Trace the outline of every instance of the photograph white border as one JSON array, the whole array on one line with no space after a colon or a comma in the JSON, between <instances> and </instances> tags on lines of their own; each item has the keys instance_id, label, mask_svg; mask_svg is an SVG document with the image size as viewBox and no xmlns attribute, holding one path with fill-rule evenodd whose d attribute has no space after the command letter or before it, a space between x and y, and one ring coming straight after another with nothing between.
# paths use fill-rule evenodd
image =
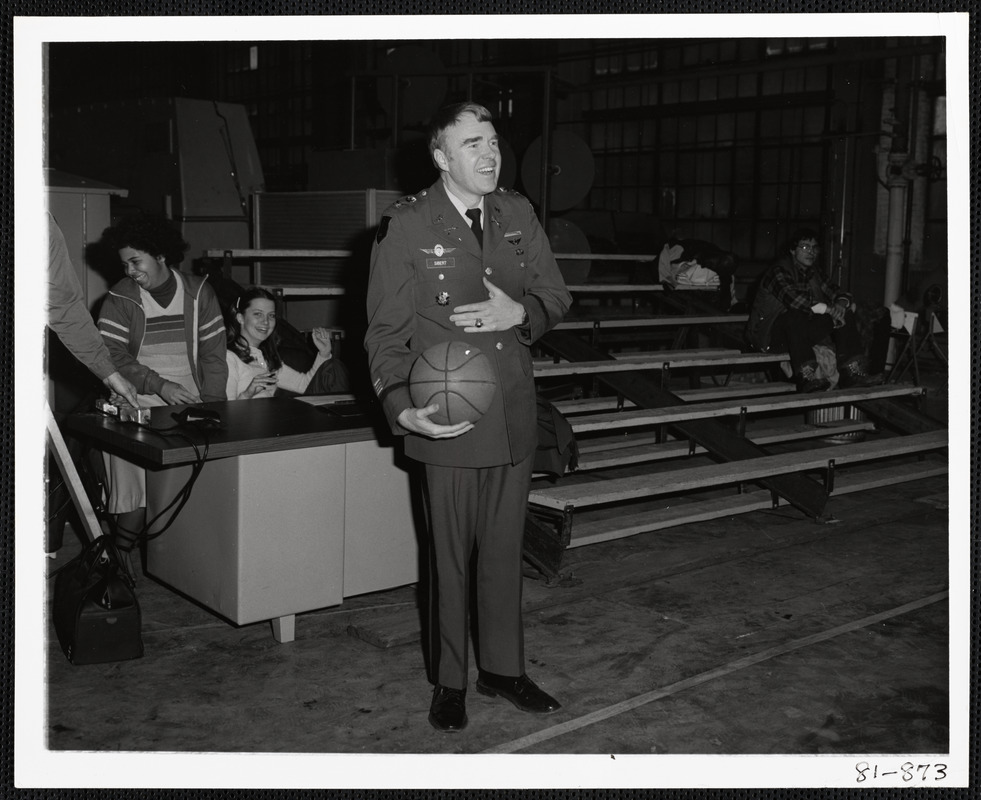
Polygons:
<instances>
[{"instance_id":1,"label":"photograph white border","mask_svg":"<svg viewBox=\"0 0 981 800\"><path fill-rule=\"evenodd\" d=\"M15 785L19 788L155 787L160 788L504 788L855 787L855 756L797 756L425 755L104 753L47 751L44 676L45 640L43 526L43 480L44 426L38 397L44 396L43 343L46 235L41 212L45 205L42 167L44 134L42 46L45 42L267 40L432 40L454 38L514 39L516 31L534 32L534 38L689 38L694 27L689 15L459 16L398 17L298 17L15 17L14 22L15 234L15 464L16 573L15 660ZM946 38L948 233L952 285L949 320L951 419L970 418L970 271L963 282L959 265L970 265L969 215L968 14L912 13L908 14L778 14L698 15L698 37L940 36ZM970 613L970 436L950 439L950 748L947 787L967 786Z\"/></svg>"}]
</instances>

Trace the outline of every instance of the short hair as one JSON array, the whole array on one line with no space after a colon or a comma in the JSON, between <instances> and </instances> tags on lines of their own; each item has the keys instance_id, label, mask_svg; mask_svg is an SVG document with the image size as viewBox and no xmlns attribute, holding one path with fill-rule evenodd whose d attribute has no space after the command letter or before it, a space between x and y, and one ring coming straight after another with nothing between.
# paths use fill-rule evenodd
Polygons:
<instances>
[{"instance_id":1,"label":"short hair","mask_svg":"<svg viewBox=\"0 0 981 800\"><path fill-rule=\"evenodd\" d=\"M809 228L798 228L793 234L788 241L787 249L791 251L795 250L803 240L812 240L819 243L819 236L816 230Z\"/></svg>"},{"instance_id":2,"label":"short hair","mask_svg":"<svg viewBox=\"0 0 981 800\"><path fill-rule=\"evenodd\" d=\"M104 230L102 237L103 244L113 252L128 247L147 253L154 257L163 256L167 266L175 266L182 261L189 245L170 221L165 218L141 213L123 218L116 224Z\"/></svg>"},{"instance_id":3,"label":"short hair","mask_svg":"<svg viewBox=\"0 0 981 800\"><path fill-rule=\"evenodd\" d=\"M437 149L443 149L443 137L446 130L459 122L464 115L471 114L480 122L488 122L494 120L491 112L484 106L471 101L466 101L445 106L438 110L430 121L428 141L431 158Z\"/></svg>"}]
</instances>

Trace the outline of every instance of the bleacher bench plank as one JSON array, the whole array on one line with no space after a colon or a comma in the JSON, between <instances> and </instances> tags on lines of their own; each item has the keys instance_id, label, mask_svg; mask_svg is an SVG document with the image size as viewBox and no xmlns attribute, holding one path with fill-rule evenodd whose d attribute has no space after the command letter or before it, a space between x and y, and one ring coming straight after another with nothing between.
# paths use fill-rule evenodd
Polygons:
<instances>
[{"instance_id":1,"label":"bleacher bench plank","mask_svg":"<svg viewBox=\"0 0 981 800\"><path fill-rule=\"evenodd\" d=\"M620 442L611 447L592 447L590 443L580 443L577 472L643 463L707 453L700 445L692 449L687 441L677 440L659 443L652 437L643 437L646 441L627 446ZM842 420L819 426L806 424L791 426L781 425L746 433L748 439L759 446L833 436L856 432L874 430L874 423L867 420Z\"/></svg>"},{"instance_id":2,"label":"bleacher bench plank","mask_svg":"<svg viewBox=\"0 0 981 800\"><path fill-rule=\"evenodd\" d=\"M793 392L797 389L793 384L786 382L774 382L763 384L737 383L726 386L711 386L694 389L670 389L671 392L686 402L693 402L725 398L766 396ZM552 405L564 414L577 414L616 410L618 406L618 398L606 396L602 397L553 401ZM625 399L620 407L625 408L636 408L635 403Z\"/></svg>"},{"instance_id":3,"label":"bleacher bench plank","mask_svg":"<svg viewBox=\"0 0 981 800\"><path fill-rule=\"evenodd\" d=\"M264 284L264 288L268 289L275 294L279 294L285 297L296 296L341 296L346 294L346 290L344 286L330 285L317 287L313 286L308 286L274 285Z\"/></svg>"},{"instance_id":4,"label":"bleacher bench plank","mask_svg":"<svg viewBox=\"0 0 981 800\"><path fill-rule=\"evenodd\" d=\"M353 251L345 249L307 249L299 248L295 249L273 248L266 249L236 248L224 249L217 248L204 250L206 257L219 258L246 259L269 258L347 258L353 256Z\"/></svg>"},{"instance_id":5,"label":"bleacher bench plank","mask_svg":"<svg viewBox=\"0 0 981 800\"><path fill-rule=\"evenodd\" d=\"M724 314L722 315L665 315L642 317L626 319L622 318L608 319L566 319L555 326L555 330L590 330L597 329L601 331L611 329L646 327L669 327L734 323L743 324L748 321L748 314Z\"/></svg>"},{"instance_id":6,"label":"bleacher bench plank","mask_svg":"<svg viewBox=\"0 0 981 800\"><path fill-rule=\"evenodd\" d=\"M636 514L618 514L608 517L574 522L568 547L578 547L650 532L688 523L699 522L786 505L785 499L777 498L776 505L770 492L755 489L739 494L733 494L707 499L696 499L659 511L647 511ZM947 461L941 458L930 458L924 461L888 466L858 467L849 473L838 475L832 496L836 496L917 481L949 473Z\"/></svg>"},{"instance_id":7,"label":"bleacher bench plank","mask_svg":"<svg viewBox=\"0 0 981 800\"><path fill-rule=\"evenodd\" d=\"M655 476L644 475L609 481L534 489L529 496L530 503L559 510L631 500L727 484L753 481L771 476L826 468L832 460L838 465L923 452L947 447L947 430L942 430L880 440L826 447L807 451L765 456L698 467L684 468Z\"/></svg>"},{"instance_id":8,"label":"bleacher bench plank","mask_svg":"<svg viewBox=\"0 0 981 800\"><path fill-rule=\"evenodd\" d=\"M686 351L667 351L639 356L633 355L612 360L569 362L536 362L535 367L535 377L549 377L598 374L639 370L677 369L700 366L721 368L754 364L777 363L788 360L787 354L743 353L733 350L723 352L701 351L703 355L674 355Z\"/></svg>"},{"instance_id":9,"label":"bleacher bench plank","mask_svg":"<svg viewBox=\"0 0 981 800\"><path fill-rule=\"evenodd\" d=\"M674 423L695 419L714 418L738 414L744 410L748 413L788 410L853 403L868 400L922 394L922 388L910 385L885 385L858 389L846 389L778 397L746 398L741 402L723 401L683 404L652 409L638 409L596 414L573 418L569 420L575 433Z\"/></svg>"}]
</instances>

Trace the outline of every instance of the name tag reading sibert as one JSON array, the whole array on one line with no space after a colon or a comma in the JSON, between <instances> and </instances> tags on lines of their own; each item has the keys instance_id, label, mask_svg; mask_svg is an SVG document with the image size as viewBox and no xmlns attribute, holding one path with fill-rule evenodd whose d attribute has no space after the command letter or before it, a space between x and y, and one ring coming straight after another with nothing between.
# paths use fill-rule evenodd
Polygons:
<instances>
[{"instance_id":1,"label":"name tag reading sibert","mask_svg":"<svg viewBox=\"0 0 981 800\"><path fill-rule=\"evenodd\" d=\"M455 259L451 257L449 258L432 258L426 259L426 265L427 269L455 268Z\"/></svg>"}]
</instances>

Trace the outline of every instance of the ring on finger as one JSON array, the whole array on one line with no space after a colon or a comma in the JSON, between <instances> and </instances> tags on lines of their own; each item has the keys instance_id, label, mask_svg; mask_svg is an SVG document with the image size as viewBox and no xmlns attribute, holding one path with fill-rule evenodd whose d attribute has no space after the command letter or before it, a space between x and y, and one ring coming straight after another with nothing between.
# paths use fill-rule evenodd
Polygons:
<instances>
[{"instance_id":1,"label":"ring on finger","mask_svg":"<svg viewBox=\"0 0 981 800\"><path fill-rule=\"evenodd\" d=\"M475 318L474 325L475 327L479 328L483 326L483 320L480 318Z\"/></svg>"}]
</instances>

